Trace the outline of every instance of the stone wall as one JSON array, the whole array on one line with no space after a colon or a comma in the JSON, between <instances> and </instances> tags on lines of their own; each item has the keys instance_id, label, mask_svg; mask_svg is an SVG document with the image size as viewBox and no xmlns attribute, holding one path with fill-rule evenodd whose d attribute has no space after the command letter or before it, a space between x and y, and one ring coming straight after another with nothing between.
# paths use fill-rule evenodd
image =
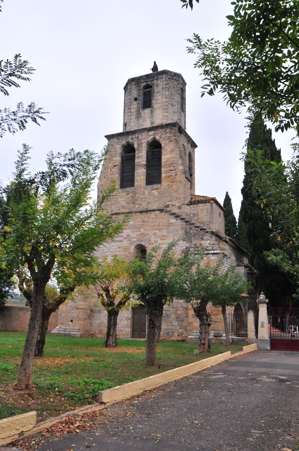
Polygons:
<instances>
[{"instance_id":1,"label":"stone wall","mask_svg":"<svg viewBox=\"0 0 299 451\"><path fill-rule=\"evenodd\" d=\"M112 195L105 203L105 209L111 213L118 213L143 209L161 208L169 203L178 205L188 202L194 189L194 176L191 181L186 175L188 168L188 153L190 153L194 162L194 152L195 144L184 131L179 132L177 124L171 124L167 126L122 133L108 136L109 143L106 156L99 180L98 189L98 196L114 184L116 188ZM146 185L146 158L147 146L154 138L162 144L162 183L158 185ZM135 165L135 187L120 189L120 172L122 148L128 142L134 145L136 154Z\"/></svg>"},{"instance_id":2,"label":"stone wall","mask_svg":"<svg viewBox=\"0 0 299 451\"><path fill-rule=\"evenodd\" d=\"M29 307L23 306L7 304L4 308L0 310L0 331L26 331L28 326L30 311ZM49 332L56 327L58 323L58 312L55 312L51 317L49 325Z\"/></svg>"},{"instance_id":3,"label":"stone wall","mask_svg":"<svg viewBox=\"0 0 299 451\"><path fill-rule=\"evenodd\" d=\"M186 84L181 74L165 70L160 72L147 74L143 76L129 79L125 86L123 131L134 130L146 127L151 127L157 125L166 124L172 122L176 122L184 128L186 127L186 92L185 88ZM152 108L142 109L142 95L143 87L149 83L152 87ZM181 90L183 90L183 109L181 105Z\"/></svg>"}]
</instances>

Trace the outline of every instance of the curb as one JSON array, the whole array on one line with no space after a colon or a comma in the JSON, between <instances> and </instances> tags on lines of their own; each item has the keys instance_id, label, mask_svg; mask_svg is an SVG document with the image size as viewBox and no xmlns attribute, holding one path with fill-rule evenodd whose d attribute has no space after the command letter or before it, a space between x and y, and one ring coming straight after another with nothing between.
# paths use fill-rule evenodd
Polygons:
<instances>
[{"instance_id":1,"label":"curb","mask_svg":"<svg viewBox=\"0 0 299 451\"><path fill-rule=\"evenodd\" d=\"M0 420L0 446L8 444L15 440L23 433L27 431L31 431L36 424L37 420L37 411L32 411L24 414L17 415L13 416Z\"/></svg>"},{"instance_id":2,"label":"curb","mask_svg":"<svg viewBox=\"0 0 299 451\"><path fill-rule=\"evenodd\" d=\"M229 351L186 365L170 370L142 379L99 392L98 399L98 404L87 405L65 413L40 423L25 432L19 433L4 443L0 441L0 445L4 445L33 435L42 432L47 429L69 417L73 417L95 412L102 410L114 403L120 402L141 394L145 392L169 383L202 371L218 364L236 357L242 356L252 352L257 351L257 344L253 344L242 347L242 351L233 354Z\"/></svg>"},{"instance_id":3,"label":"curb","mask_svg":"<svg viewBox=\"0 0 299 451\"><path fill-rule=\"evenodd\" d=\"M98 401L104 403L113 403L128 399L134 396L142 394L145 391L151 390L160 386L180 379L215 365L231 358L231 350L202 360L157 374L142 379L101 391L98 397Z\"/></svg>"}]
</instances>

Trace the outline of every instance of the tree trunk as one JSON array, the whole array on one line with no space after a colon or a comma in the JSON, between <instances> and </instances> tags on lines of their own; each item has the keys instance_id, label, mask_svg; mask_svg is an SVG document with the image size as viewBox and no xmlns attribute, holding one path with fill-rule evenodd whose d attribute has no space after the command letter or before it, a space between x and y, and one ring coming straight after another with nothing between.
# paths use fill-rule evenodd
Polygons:
<instances>
[{"instance_id":1,"label":"tree trunk","mask_svg":"<svg viewBox=\"0 0 299 451\"><path fill-rule=\"evenodd\" d=\"M159 300L154 306L147 309L147 326L146 349L146 366L154 366L156 362L156 346L158 341L159 341L162 322L163 310L163 303Z\"/></svg>"},{"instance_id":2,"label":"tree trunk","mask_svg":"<svg viewBox=\"0 0 299 451\"><path fill-rule=\"evenodd\" d=\"M18 372L16 389L32 389L32 367L34 354L38 335L40 328L42 316L43 303L44 299L44 292L45 286L40 286L38 287L34 287L32 298L32 304L29 323L25 342L23 352L21 363Z\"/></svg>"},{"instance_id":3,"label":"tree trunk","mask_svg":"<svg viewBox=\"0 0 299 451\"><path fill-rule=\"evenodd\" d=\"M210 350L209 333L209 329L210 325L209 316L207 310L207 302L201 301L198 306L193 306L193 309L195 314L199 321L199 336L200 334L198 348L199 346L199 352L207 352Z\"/></svg>"},{"instance_id":4,"label":"tree trunk","mask_svg":"<svg viewBox=\"0 0 299 451\"><path fill-rule=\"evenodd\" d=\"M116 347L117 345L117 324L118 316L119 312L114 310L112 311L108 311L107 314L107 327L106 336L105 347Z\"/></svg>"},{"instance_id":5,"label":"tree trunk","mask_svg":"<svg viewBox=\"0 0 299 451\"><path fill-rule=\"evenodd\" d=\"M227 315L226 305L222 305L222 314L224 323L225 337L225 343L226 345L230 345L231 344L231 340L229 327Z\"/></svg>"},{"instance_id":6,"label":"tree trunk","mask_svg":"<svg viewBox=\"0 0 299 451\"><path fill-rule=\"evenodd\" d=\"M50 311L44 307L42 313L42 317L35 348L34 356L37 357L42 357L44 353L44 348L46 341L46 337L48 330L48 326L50 318L52 311Z\"/></svg>"}]
</instances>

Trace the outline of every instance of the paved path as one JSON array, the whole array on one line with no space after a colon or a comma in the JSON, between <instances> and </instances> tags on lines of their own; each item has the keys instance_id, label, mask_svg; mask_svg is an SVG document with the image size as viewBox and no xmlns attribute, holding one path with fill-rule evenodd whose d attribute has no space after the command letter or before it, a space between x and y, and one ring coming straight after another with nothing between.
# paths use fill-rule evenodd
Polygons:
<instances>
[{"instance_id":1,"label":"paved path","mask_svg":"<svg viewBox=\"0 0 299 451\"><path fill-rule=\"evenodd\" d=\"M296 435L299 439L299 353L271 352L251 354L245 357L227 362L193 376L168 385L160 389L124 403L112 406L105 411L105 415L96 426L95 430L66 436L62 439L46 442L38 448L42 451L78 451L92 449L102 451L275 451L285 448L295 449Z\"/></svg>"}]
</instances>

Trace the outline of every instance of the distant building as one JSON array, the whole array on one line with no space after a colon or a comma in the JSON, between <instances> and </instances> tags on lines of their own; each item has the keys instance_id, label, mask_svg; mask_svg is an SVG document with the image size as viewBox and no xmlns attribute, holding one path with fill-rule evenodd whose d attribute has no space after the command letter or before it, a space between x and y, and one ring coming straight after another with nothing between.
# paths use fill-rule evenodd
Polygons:
<instances>
[{"instance_id":1,"label":"distant building","mask_svg":"<svg viewBox=\"0 0 299 451\"><path fill-rule=\"evenodd\" d=\"M158 244L163 249L170 241L177 240L177 249L200 247L204 252L206 264L210 264L221 257L245 274L247 269L247 257L235 242L225 235L223 208L216 198L195 194L195 154L196 144L186 131L186 83L181 74L167 70L164 70L129 79L124 87L124 105L123 132L107 135L108 148L98 184L98 196L114 182L117 188L111 197L104 204L106 210L115 217L126 215L128 219L123 231L113 240L100 247L97 252L98 257L118 255L128 259L146 254L147 250ZM92 290L83 291L77 295L75 300L68 302L60 308L58 322L61 330L88 335L104 335L106 324L106 312L98 303ZM173 304L165 307L163 318L162 337L180 338L185 337L198 330L198 324L191 307L182 301L176 300ZM134 309L121 312L119 319L118 335L125 337L145 338L146 330L145 308L140 306ZM212 330L224 330L218 309L212 309L213 322ZM241 318L236 326L241 329L245 327L244 309L239 305L235 310Z\"/></svg>"}]
</instances>

